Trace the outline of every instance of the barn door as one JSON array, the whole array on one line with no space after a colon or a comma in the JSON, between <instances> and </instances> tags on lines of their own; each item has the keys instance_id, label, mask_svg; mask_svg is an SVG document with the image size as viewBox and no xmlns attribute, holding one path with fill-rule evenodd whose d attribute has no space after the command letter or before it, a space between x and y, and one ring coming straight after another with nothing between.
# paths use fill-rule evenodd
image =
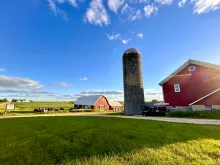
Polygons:
<instances>
[{"instance_id":1,"label":"barn door","mask_svg":"<svg viewBox=\"0 0 220 165\"><path fill-rule=\"evenodd\" d=\"M106 106L102 105L100 107L100 111L104 111L104 107Z\"/></svg>"}]
</instances>

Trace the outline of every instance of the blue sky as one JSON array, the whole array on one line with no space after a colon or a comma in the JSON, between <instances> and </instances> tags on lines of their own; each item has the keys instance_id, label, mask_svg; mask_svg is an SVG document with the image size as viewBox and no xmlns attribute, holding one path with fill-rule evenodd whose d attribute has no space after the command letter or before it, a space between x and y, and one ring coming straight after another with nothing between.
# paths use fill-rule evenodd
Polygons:
<instances>
[{"instance_id":1,"label":"blue sky","mask_svg":"<svg viewBox=\"0 0 220 165\"><path fill-rule=\"evenodd\" d=\"M0 2L0 55L1 59L0 68L0 97L15 98L24 98L34 100L74 100L81 95L100 94L104 94L110 99L123 100L122 59L122 54L128 48L133 47L139 49L142 55L143 74L145 90L145 99L150 100L154 98L162 99L161 89L158 83L190 58L220 65L220 0L120 0L22 0L18 1L8 0L4 0Z\"/></svg>"}]
</instances>

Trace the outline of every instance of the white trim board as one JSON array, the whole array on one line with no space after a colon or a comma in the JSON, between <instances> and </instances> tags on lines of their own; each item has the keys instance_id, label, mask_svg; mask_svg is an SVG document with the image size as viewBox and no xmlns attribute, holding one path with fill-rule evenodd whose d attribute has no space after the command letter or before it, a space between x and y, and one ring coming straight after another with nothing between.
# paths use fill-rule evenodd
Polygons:
<instances>
[{"instance_id":1,"label":"white trim board","mask_svg":"<svg viewBox=\"0 0 220 165\"><path fill-rule=\"evenodd\" d=\"M188 64L194 64L208 67L218 69L220 69L220 65L213 64L199 61L195 60L192 60L190 59L182 65L167 77L159 83L160 87L162 85L175 75L185 68Z\"/></svg>"},{"instance_id":2,"label":"white trim board","mask_svg":"<svg viewBox=\"0 0 220 165\"><path fill-rule=\"evenodd\" d=\"M218 89L212 92L197 100L189 104L190 105L192 105L199 101L203 100L203 99L208 97L213 94L219 91L220 89L219 87Z\"/></svg>"}]
</instances>

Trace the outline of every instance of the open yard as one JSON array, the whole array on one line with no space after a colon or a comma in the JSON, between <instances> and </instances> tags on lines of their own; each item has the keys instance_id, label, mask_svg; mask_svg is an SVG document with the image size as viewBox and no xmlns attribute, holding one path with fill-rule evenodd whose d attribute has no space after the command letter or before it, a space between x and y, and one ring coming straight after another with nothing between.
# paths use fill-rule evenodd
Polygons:
<instances>
[{"instance_id":1,"label":"open yard","mask_svg":"<svg viewBox=\"0 0 220 165\"><path fill-rule=\"evenodd\" d=\"M67 117L49 117L27 118L0 119L0 160L1 164L75 164L113 165L118 164L122 165L137 164L197 164L220 164L220 126L169 123L156 121L152 121L129 119L114 118L94 117Z\"/></svg>"}]
</instances>

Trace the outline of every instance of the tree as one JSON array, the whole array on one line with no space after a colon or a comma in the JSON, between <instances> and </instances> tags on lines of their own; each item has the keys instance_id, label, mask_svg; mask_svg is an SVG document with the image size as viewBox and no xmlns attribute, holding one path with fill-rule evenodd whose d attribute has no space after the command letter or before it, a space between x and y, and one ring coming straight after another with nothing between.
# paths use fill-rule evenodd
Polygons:
<instances>
[{"instance_id":1,"label":"tree","mask_svg":"<svg viewBox=\"0 0 220 165\"><path fill-rule=\"evenodd\" d=\"M11 103L12 102L17 102L19 100L15 99L12 99Z\"/></svg>"},{"instance_id":2,"label":"tree","mask_svg":"<svg viewBox=\"0 0 220 165\"><path fill-rule=\"evenodd\" d=\"M157 103L160 102L156 99L153 99L152 102L153 103Z\"/></svg>"},{"instance_id":3,"label":"tree","mask_svg":"<svg viewBox=\"0 0 220 165\"><path fill-rule=\"evenodd\" d=\"M4 97L3 102L7 102L9 101L5 98Z\"/></svg>"},{"instance_id":4,"label":"tree","mask_svg":"<svg viewBox=\"0 0 220 165\"><path fill-rule=\"evenodd\" d=\"M5 97L4 99L0 99L0 102L8 102L8 101Z\"/></svg>"}]
</instances>

